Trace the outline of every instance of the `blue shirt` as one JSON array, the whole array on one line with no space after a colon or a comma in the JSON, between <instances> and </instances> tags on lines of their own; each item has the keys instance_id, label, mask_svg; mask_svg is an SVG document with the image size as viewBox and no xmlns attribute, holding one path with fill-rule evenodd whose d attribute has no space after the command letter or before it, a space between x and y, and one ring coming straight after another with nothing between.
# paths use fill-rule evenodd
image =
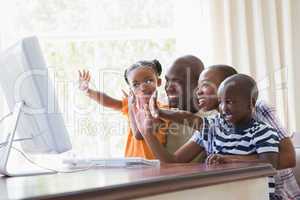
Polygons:
<instances>
[{"instance_id":1,"label":"blue shirt","mask_svg":"<svg viewBox=\"0 0 300 200\"><path fill-rule=\"evenodd\" d=\"M250 121L248 125L242 128L235 128L230 124L219 114L212 117L203 118L203 126L202 130L195 132L191 139L193 141L198 144L205 149L208 154L235 155L246 155L266 153L271 153L269 152L277 153L279 150L278 146L279 144L279 140L278 135L275 129L264 123L253 119ZM274 179L270 177L269 182L270 193L274 193Z\"/></svg>"}]
</instances>

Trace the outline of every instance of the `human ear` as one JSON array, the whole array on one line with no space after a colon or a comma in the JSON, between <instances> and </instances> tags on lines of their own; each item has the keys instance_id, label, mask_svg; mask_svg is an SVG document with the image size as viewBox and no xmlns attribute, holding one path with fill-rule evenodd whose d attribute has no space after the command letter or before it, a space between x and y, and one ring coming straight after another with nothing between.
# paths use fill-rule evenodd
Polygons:
<instances>
[{"instance_id":1,"label":"human ear","mask_svg":"<svg viewBox=\"0 0 300 200\"><path fill-rule=\"evenodd\" d=\"M256 99L255 98L251 98L251 101L249 105L251 111L252 110L255 108L256 104Z\"/></svg>"}]
</instances>

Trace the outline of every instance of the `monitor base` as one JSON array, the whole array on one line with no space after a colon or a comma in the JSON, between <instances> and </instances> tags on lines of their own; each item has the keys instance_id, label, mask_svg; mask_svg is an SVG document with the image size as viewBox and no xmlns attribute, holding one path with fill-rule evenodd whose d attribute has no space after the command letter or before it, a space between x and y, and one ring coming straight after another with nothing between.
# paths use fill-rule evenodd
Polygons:
<instances>
[{"instance_id":1,"label":"monitor base","mask_svg":"<svg viewBox=\"0 0 300 200\"><path fill-rule=\"evenodd\" d=\"M1 146L0 147L0 174L4 175L5 176L28 176L37 175L48 174L52 174L56 173L55 171L39 168L41 167L34 166L26 168L26 166L18 166L21 168L17 169L14 169L8 168L8 162L11 154L11 150L14 148L13 145L14 139L16 134L16 130L18 125L19 120L22 109L25 105L23 101L15 104L14 110L12 116L12 120L11 127L9 127L9 132L7 138L5 142L6 143Z\"/></svg>"}]
</instances>

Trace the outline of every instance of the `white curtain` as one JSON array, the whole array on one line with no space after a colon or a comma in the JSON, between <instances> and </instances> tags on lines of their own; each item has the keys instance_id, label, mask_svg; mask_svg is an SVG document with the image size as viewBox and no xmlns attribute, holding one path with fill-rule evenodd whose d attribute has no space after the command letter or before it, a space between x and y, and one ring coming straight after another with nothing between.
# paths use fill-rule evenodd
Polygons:
<instances>
[{"instance_id":1,"label":"white curtain","mask_svg":"<svg viewBox=\"0 0 300 200\"><path fill-rule=\"evenodd\" d=\"M296 75L297 66L293 57L296 56L296 51L299 46L295 46L294 42L298 36L293 33L294 29L297 24L294 20L299 20L298 16L295 15L297 11L296 7L299 6L299 1L291 0L250 0L227 0L223 1L213 0L210 4L210 18L212 21L212 39L214 61L218 63L227 63L237 67L240 72L250 74L257 80L260 90L261 98L266 100L272 105L276 107L279 116L286 127L292 132L299 130L300 117L298 113L299 109L296 103L298 93L295 89L297 82Z\"/></svg>"},{"instance_id":2,"label":"white curtain","mask_svg":"<svg viewBox=\"0 0 300 200\"><path fill-rule=\"evenodd\" d=\"M1 5L0 10L0 53L4 48L4 41L3 39L4 35L3 32L4 34L5 23L4 25L5 20L5 16L3 7ZM6 103L3 95L1 85L0 87L0 119L6 114L8 114L4 112L7 112L7 109L5 109L6 105L5 105ZM5 126L3 125L5 124L0 122L0 130L2 130L3 131ZM2 138L1 136L4 134L0 134L0 138Z\"/></svg>"},{"instance_id":3,"label":"white curtain","mask_svg":"<svg viewBox=\"0 0 300 200\"><path fill-rule=\"evenodd\" d=\"M212 0L210 6L212 24L213 44L213 49L214 61L218 63L227 63L237 67L240 73L251 74L257 80L260 90L260 97L276 107L279 115L286 126L288 126L287 87L287 72L291 64L291 58L290 56L292 51L290 43L291 33L291 27L289 13L289 1L284 0L280 1L274 0L254 0L250 1L244 0L232 0L222 1Z\"/></svg>"},{"instance_id":4,"label":"white curtain","mask_svg":"<svg viewBox=\"0 0 300 200\"><path fill-rule=\"evenodd\" d=\"M293 130L297 131L295 135L296 146L300 146L300 106L299 102L300 96L300 91L298 87L299 82L300 78L298 77L300 73L300 55L299 57L300 48L300 1L296 0L291 0L290 6L291 18L292 33L292 37L290 42L292 47L292 58L291 65L289 71L288 85L289 89L289 104L290 108L289 113L289 120L291 120L291 124L292 130Z\"/></svg>"},{"instance_id":5,"label":"white curtain","mask_svg":"<svg viewBox=\"0 0 300 200\"><path fill-rule=\"evenodd\" d=\"M190 18L190 27L186 26L182 26L186 35L178 38L180 42L178 48L186 50L188 52L196 52L197 55L204 60L206 66L214 64L227 64L235 66L239 72L249 74L257 80L260 91L260 98L265 100L271 105L275 106L279 117L284 125L288 128L290 133L300 130L300 106L296 104L296 100L300 98L300 92L296 91L297 77L297 63L300 63L299 57L296 56L296 52L300 50L300 38L299 34L300 28L300 14L296 13L300 11L300 1L296 0L205 0L199 1L189 0L184 2L189 4L188 9L180 4L182 10L178 13L191 13L189 15L197 17ZM198 37L203 39L196 39L191 33L198 33ZM181 18L187 18L182 14ZM195 13L198 13L199 19Z\"/></svg>"}]
</instances>

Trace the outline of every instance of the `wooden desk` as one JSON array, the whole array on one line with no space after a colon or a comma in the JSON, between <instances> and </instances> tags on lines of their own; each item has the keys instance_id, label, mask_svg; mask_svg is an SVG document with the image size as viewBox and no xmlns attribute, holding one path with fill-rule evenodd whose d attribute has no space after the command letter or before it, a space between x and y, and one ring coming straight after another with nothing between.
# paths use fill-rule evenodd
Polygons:
<instances>
[{"instance_id":1,"label":"wooden desk","mask_svg":"<svg viewBox=\"0 0 300 200\"><path fill-rule=\"evenodd\" d=\"M264 164L237 164L223 165L212 167L208 167L202 164L165 164L160 167L128 168L99 168L81 172L65 174L60 174L25 177L16 177L10 178L4 177L0 177L0 199L77 199L130 199L134 198L153 199L214 199L221 195L222 199L238 200L255 199L268 199L268 191L267 176L274 175L275 171L270 165Z\"/></svg>"}]
</instances>

